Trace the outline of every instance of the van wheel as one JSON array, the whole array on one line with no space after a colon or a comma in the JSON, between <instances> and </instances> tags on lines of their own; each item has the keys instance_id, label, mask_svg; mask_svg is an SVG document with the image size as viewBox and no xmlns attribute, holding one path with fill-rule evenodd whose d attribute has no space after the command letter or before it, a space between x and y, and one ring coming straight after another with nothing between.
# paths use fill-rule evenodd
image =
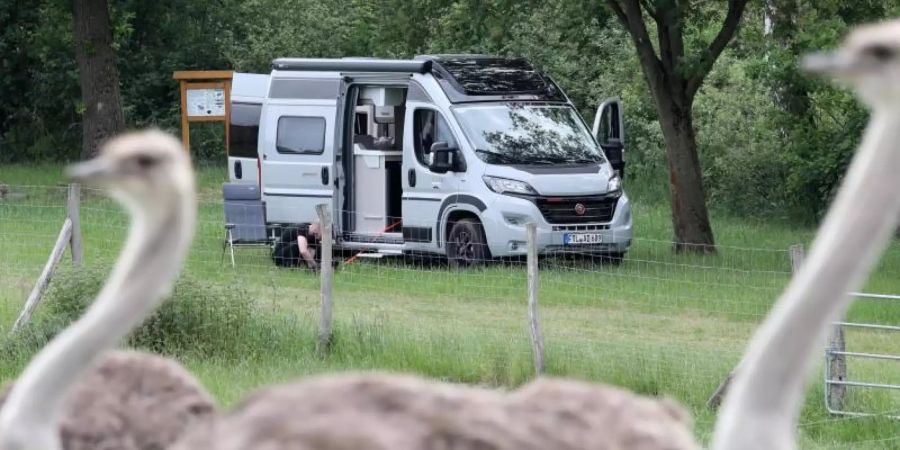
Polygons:
<instances>
[{"instance_id":1,"label":"van wheel","mask_svg":"<svg viewBox=\"0 0 900 450\"><path fill-rule=\"evenodd\" d=\"M603 264L616 265L620 265L624 259L625 255L625 252L615 252L611 253L606 253L601 256L600 260Z\"/></svg>"},{"instance_id":2,"label":"van wheel","mask_svg":"<svg viewBox=\"0 0 900 450\"><path fill-rule=\"evenodd\" d=\"M490 258L490 252L487 246L484 231L482 226L477 220L464 218L452 224L447 240L446 250L449 263L451 267L458 268L462 268L476 266L482 264Z\"/></svg>"}]
</instances>

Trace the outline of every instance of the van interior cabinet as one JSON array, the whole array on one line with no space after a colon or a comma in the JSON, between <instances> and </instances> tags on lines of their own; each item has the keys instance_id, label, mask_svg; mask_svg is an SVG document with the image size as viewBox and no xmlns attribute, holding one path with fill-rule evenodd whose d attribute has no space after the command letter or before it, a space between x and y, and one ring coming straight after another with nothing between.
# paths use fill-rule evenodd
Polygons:
<instances>
[{"instance_id":1,"label":"van interior cabinet","mask_svg":"<svg viewBox=\"0 0 900 450\"><path fill-rule=\"evenodd\" d=\"M372 234L399 233L402 203L402 141L405 89L379 86L368 86L360 89L355 113L352 168L353 190L353 215L352 220L354 234Z\"/></svg>"},{"instance_id":2,"label":"van interior cabinet","mask_svg":"<svg viewBox=\"0 0 900 450\"><path fill-rule=\"evenodd\" d=\"M391 232L399 231L397 226L389 228L400 216L399 204L400 194L400 165L402 158L402 152L398 150L373 150L361 148L360 144L355 144L354 149L354 163L356 211L356 232L364 234ZM392 195L398 199L391 199Z\"/></svg>"}]
</instances>

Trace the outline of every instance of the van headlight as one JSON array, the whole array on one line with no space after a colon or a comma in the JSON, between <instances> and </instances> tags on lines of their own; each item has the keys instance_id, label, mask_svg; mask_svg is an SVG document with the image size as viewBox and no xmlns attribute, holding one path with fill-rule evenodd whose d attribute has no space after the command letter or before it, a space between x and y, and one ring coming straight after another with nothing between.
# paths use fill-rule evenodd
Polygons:
<instances>
[{"instance_id":1,"label":"van headlight","mask_svg":"<svg viewBox=\"0 0 900 450\"><path fill-rule=\"evenodd\" d=\"M487 186L493 191L500 194L507 193L530 195L536 195L537 193L529 184L522 181L489 176L483 176L483 179Z\"/></svg>"},{"instance_id":2,"label":"van headlight","mask_svg":"<svg viewBox=\"0 0 900 450\"><path fill-rule=\"evenodd\" d=\"M619 175L615 174L609 178L607 189L607 192L612 193L621 191L622 187L622 181Z\"/></svg>"}]
</instances>

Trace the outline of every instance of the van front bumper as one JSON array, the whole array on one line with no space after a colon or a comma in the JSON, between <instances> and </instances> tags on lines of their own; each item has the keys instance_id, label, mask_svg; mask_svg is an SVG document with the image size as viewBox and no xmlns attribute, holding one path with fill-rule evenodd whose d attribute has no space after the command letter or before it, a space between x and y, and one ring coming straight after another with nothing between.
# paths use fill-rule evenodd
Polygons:
<instances>
[{"instance_id":1,"label":"van front bumper","mask_svg":"<svg viewBox=\"0 0 900 450\"><path fill-rule=\"evenodd\" d=\"M537 225L537 236L538 252L544 254L562 252L618 253L627 252L633 237L633 222L630 202L624 192L618 201L612 218L609 222L571 224L549 223L533 201L525 198L509 196L499 196L482 214L482 220L491 255L495 257L508 257L525 255L527 251L526 223L532 222ZM600 235L600 243L565 245L565 235L574 233L587 233Z\"/></svg>"}]
</instances>

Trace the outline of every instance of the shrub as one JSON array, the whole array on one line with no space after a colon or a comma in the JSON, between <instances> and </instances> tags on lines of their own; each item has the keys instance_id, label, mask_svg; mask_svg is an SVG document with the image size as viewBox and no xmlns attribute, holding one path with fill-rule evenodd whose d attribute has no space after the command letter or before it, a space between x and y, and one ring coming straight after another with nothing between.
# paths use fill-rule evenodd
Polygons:
<instances>
[{"instance_id":1,"label":"shrub","mask_svg":"<svg viewBox=\"0 0 900 450\"><path fill-rule=\"evenodd\" d=\"M218 286L184 275L176 284L171 295L154 314L128 336L126 345L159 353L174 355L193 354L222 357L244 357L248 348L257 348L263 342L268 342L277 330L255 309L247 292L233 286ZM43 345L71 322L79 317L96 296L108 273L105 269L87 267L60 273L55 277L46 295L40 312L30 324L6 344L7 354L20 355L32 352Z\"/></svg>"}]
</instances>

